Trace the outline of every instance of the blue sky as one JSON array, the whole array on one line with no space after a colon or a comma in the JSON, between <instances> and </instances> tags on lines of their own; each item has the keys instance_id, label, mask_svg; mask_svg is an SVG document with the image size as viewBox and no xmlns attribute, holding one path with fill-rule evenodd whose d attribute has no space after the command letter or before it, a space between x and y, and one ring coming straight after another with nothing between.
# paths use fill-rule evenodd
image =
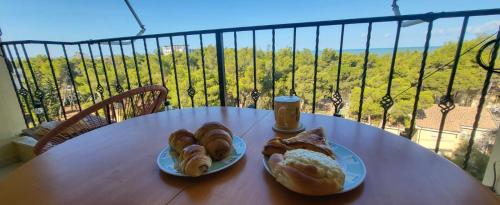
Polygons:
<instances>
[{"instance_id":1,"label":"blue sky","mask_svg":"<svg viewBox=\"0 0 500 205\"><path fill-rule=\"evenodd\" d=\"M257 25L327 20L393 15L390 0L358 0L348 1L334 0L330 1L322 0L315 1L299 0L255 0L251 1L209 0L201 1L187 0L179 1L155 0L148 1L130 0L146 27L146 34ZM41 40L72 41L135 35L139 28L122 0L21 0L0 0L0 27L3 32L2 40ZM500 6L499 0L399 0L398 4L403 14L496 8ZM437 46L449 41L457 41L462 19L447 19L436 21L431 44ZM383 23L373 25L372 48L392 47L395 31L395 23ZM479 33L494 33L500 22L500 16L471 18L466 39L474 38ZM416 46L423 46L426 24L421 24L408 28L403 28L401 36L401 47ZM365 44L367 24L360 24L346 27L345 48L363 48ZM326 27L321 29L320 43L321 47L338 47L339 27ZM302 48L312 48L314 44L314 28L298 29L297 47ZM279 47L291 46L291 29L277 31L277 43ZM270 31L258 31L257 36L258 48L266 49L270 43ZM242 32L239 38L241 46L250 46L250 33ZM232 35L226 35L226 46L232 46ZM207 44L213 42L213 37L207 36ZM182 39L176 37L176 43L181 43ZM197 39L192 36L189 42L193 42Z\"/></svg>"}]
</instances>

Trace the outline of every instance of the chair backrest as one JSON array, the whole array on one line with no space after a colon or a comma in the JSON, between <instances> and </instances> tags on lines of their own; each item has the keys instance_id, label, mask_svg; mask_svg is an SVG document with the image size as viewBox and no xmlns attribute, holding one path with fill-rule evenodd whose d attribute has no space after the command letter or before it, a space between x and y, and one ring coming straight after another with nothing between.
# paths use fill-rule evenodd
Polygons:
<instances>
[{"instance_id":1,"label":"chair backrest","mask_svg":"<svg viewBox=\"0 0 500 205\"><path fill-rule=\"evenodd\" d=\"M34 153L38 155L53 147L79 135L100 127L138 116L149 114L158 111L162 106L167 94L167 89L161 86L151 85L130 90L111 97L95 104L64 121L39 140L34 149Z\"/></svg>"}]
</instances>

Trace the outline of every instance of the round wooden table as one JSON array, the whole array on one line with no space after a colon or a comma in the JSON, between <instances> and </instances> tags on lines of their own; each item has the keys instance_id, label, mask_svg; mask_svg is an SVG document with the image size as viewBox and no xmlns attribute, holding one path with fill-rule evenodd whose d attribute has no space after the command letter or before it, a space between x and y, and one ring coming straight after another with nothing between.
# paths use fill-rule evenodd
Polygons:
<instances>
[{"instance_id":1,"label":"round wooden table","mask_svg":"<svg viewBox=\"0 0 500 205\"><path fill-rule=\"evenodd\" d=\"M140 117L104 127L87 133L54 148L23 165L0 182L0 204L239 204L420 204L498 204L499 201L494 194L485 188L475 179L454 164L402 137L391 134L383 130L345 119L320 115L304 114L301 120L308 130L322 125L329 140L345 146L357 153L365 162L367 169L366 180L361 186L347 193L323 197L310 197L297 194L288 190L278 183L264 170L261 152L266 141L276 135L272 128L274 117L272 111L226 107L201 108L173 110ZM168 143L168 135L176 129L184 128L193 131L206 121L220 121L245 140L248 148L245 157L231 167L218 173L197 178L187 178L171 176L160 171L156 164L156 156Z\"/></svg>"}]
</instances>

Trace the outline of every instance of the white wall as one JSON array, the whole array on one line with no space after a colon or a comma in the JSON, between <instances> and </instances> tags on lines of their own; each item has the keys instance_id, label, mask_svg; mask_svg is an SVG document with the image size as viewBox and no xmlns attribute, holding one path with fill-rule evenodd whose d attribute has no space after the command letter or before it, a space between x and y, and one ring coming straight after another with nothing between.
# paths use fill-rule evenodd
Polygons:
<instances>
[{"instance_id":1,"label":"white wall","mask_svg":"<svg viewBox=\"0 0 500 205\"><path fill-rule=\"evenodd\" d=\"M486 169L485 172L482 183L485 185L490 186L493 184L493 163L497 161L498 161L496 165L497 170L496 175L496 185L495 185L497 194L498 193L500 193L500 142L500 132L496 132L496 141L491 155Z\"/></svg>"},{"instance_id":2,"label":"white wall","mask_svg":"<svg viewBox=\"0 0 500 205\"><path fill-rule=\"evenodd\" d=\"M0 167L9 163L17 161L17 156L14 147L11 142L12 138L19 134L21 130L25 128L24 120L16 97L16 93L14 89L2 54L0 49Z\"/></svg>"}]
</instances>

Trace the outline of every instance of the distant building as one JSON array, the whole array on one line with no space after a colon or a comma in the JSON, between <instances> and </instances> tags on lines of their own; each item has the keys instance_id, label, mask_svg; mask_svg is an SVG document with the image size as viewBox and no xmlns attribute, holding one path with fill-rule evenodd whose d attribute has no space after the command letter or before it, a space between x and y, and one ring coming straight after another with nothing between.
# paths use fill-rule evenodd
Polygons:
<instances>
[{"instance_id":1,"label":"distant building","mask_svg":"<svg viewBox=\"0 0 500 205\"><path fill-rule=\"evenodd\" d=\"M467 107L457 106L447 114L447 117L444 125L440 143L440 152L446 155L451 154L460 144L464 140L469 140L478 107ZM433 105L433 106L425 110L417 116L416 125L416 132L412 138L413 141L429 149L434 150L438 136L440 124L442 116L441 110L438 105ZM494 143L494 137L489 137L493 131L497 130L498 126L494 116L488 109L483 109L477 130L476 132L475 141L480 141L485 145L481 148L484 152L488 151L488 146Z\"/></svg>"},{"instance_id":2,"label":"distant building","mask_svg":"<svg viewBox=\"0 0 500 205\"><path fill-rule=\"evenodd\" d=\"M185 50L186 46L184 45L173 45L173 48L174 52L185 52ZM172 49L171 46L164 46L162 47L161 47L163 55L168 55L172 53Z\"/></svg>"}]
</instances>

